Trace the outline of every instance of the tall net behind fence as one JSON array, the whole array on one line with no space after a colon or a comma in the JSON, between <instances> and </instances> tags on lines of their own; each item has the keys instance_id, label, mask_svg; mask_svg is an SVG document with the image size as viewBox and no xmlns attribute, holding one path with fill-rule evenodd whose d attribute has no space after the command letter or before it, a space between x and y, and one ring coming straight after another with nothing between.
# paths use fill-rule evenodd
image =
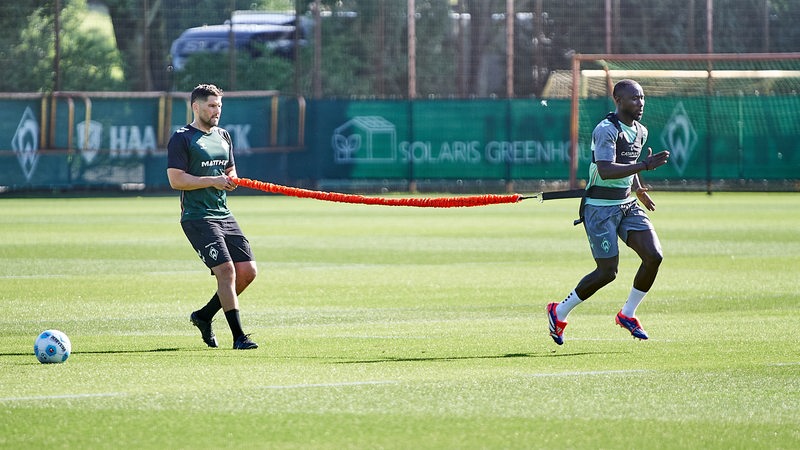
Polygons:
<instances>
[{"instance_id":1,"label":"tall net behind fence","mask_svg":"<svg viewBox=\"0 0 800 450\"><path fill-rule=\"evenodd\" d=\"M191 0L154 1L58 0L54 1L4 2L0 7L0 92L99 91L185 91L200 82L214 82L228 90L278 90L286 94L313 97L447 98L492 97L541 97L552 73L569 68L573 53L738 53L795 51L800 37L800 3L788 0L510 0Z\"/></svg>"},{"instance_id":2,"label":"tall net behind fence","mask_svg":"<svg viewBox=\"0 0 800 450\"><path fill-rule=\"evenodd\" d=\"M576 70L570 73L570 86L558 95L569 94L573 100L573 140L582 151L589 152L592 129L605 114L615 108L611 93L613 84L624 78L636 79L644 89L646 100L645 112L642 122L655 132L650 135L648 143L655 151L664 148L673 152L670 168L686 181L705 182L709 188L759 184L767 185L792 185L800 168L800 73L800 53L784 54L700 55L580 55L576 58ZM563 82L557 89L554 82L552 94L565 87ZM606 98L606 102L588 101L593 98ZM648 174L648 179L657 179L656 174ZM754 173L770 175L758 178Z\"/></svg>"}]
</instances>

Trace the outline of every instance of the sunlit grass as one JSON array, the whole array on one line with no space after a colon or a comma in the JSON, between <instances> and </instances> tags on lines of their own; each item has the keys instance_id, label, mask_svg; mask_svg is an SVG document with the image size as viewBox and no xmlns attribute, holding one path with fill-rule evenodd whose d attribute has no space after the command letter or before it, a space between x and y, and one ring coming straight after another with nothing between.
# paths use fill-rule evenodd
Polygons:
<instances>
[{"instance_id":1,"label":"sunlit grass","mask_svg":"<svg viewBox=\"0 0 800 450\"><path fill-rule=\"evenodd\" d=\"M639 260L623 248L619 278L573 312L561 347L547 336L544 304L562 299L593 266L582 229L572 226L577 204L570 200L446 210L358 206L267 196L231 196L230 204L255 250L260 276L241 298L243 324L261 348L246 352L230 350L231 336L221 314L214 323L222 349L206 349L187 315L211 296L214 283L179 229L177 198L3 199L0 230L6 238L0 249L0 418L0 448L636 448L797 448L800 443L800 362L796 341L799 312L796 268L800 266L797 197L791 194L654 194L659 210L651 214L667 254L657 282L638 312L652 339L639 343L612 322L626 295ZM32 354L33 338L45 328L59 328L71 337L74 353L64 365L40 365Z\"/></svg>"}]
</instances>

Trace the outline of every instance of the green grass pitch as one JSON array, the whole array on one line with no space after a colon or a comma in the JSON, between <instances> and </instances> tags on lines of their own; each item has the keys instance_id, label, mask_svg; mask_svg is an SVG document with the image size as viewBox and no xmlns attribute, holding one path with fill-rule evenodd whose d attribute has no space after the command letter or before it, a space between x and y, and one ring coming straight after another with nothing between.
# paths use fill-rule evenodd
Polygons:
<instances>
[{"instance_id":1,"label":"green grass pitch","mask_svg":"<svg viewBox=\"0 0 800 450\"><path fill-rule=\"evenodd\" d=\"M261 346L255 351L233 351L229 328L220 314L215 324L221 348L207 349L187 316L211 296L215 282L186 242L178 224L178 197L111 198L1 199L0 225L0 448L278 448L282 449L473 448L766 448L800 448L800 300L800 207L798 194L652 193L659 209L651 214L666 255L659 278L637 313L652 339L640 343L612 322L626 297L639 260L623 247L618 279L571 313L563 347L556 346L546 332L545 303L561 300L593 266L582 228L572 226L578 201L562 200L443 210L347 205L264 195L232 195L230 205L253 246L261 270L256 282L240 297L244 327ZM31 352L35 335L47 328L61 329L71 337L74 352L64 365L40 365Z\"/></svg>"}]
</instances>

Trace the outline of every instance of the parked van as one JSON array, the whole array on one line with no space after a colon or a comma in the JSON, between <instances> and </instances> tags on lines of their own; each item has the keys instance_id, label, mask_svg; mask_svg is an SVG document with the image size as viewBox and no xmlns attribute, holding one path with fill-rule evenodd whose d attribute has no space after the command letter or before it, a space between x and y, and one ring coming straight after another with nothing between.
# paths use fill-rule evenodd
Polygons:
<instances>
[{"instance_id":1,"label":"parked van","mask_svg":"<svg viewBox=\"0 0 800 450\"><path fill-rule=\"evenodd\" d=\"M182 69L191 55L204 52L213 53L227 52L230 46L232 37L236 51L245 52L253 57L262 56L265 49L281 56L290 58L294 55L296 15L287 13L268 13L252 11L235 11L231 19L224 24L199 26L185 30L171 45L172 66L176 70ZM297 39L298 45L306 46L309 23L305 18L301 17L301 25Z\"/></svg>"}]
</instances>

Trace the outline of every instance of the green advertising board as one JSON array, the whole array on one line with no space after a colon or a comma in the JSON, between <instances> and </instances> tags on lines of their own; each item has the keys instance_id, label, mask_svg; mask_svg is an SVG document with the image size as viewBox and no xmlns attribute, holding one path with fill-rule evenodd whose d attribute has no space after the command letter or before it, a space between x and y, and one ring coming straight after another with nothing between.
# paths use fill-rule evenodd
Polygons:
<instances>
[{"instance_id":1,"label":"green advertising board","mask_svg":"<svg viewBox=\"0 0 800 450\"><path fill-rule=\"evenodd\" d=\"M570 152L570 102L566 100L483 100L357 101L334 100L314 102L310 108L309 161L317 178L372 179L486 179L548 180L569 178ZM800 100L796 97L653 97L648 99L642 121L649 129L648 145L656 152L667 148L672 154L670 163L647 177L658 180L761 179L772 180L797 179L800 166L800 141L798 135L800 120ZM582 99L580 105L578 151L578 179L585 178L591 158L591 132L615 105L607 99Z\"/></svg>"},{"instance_id":2,"label":"green advertising board","mask_svg":"<svg viewBox=\"0 0 800 450\"><path fill-rule=\"evenodd\" d=\"M62 153L42 151L42 96L32 96L3 100L0 110L0 189L4 190L14 186L69 186L68 156Z\"/></svg>"},{"instance_id":3,"label":"green advertising board","mask_svg":"<svg viewBox=\"0 0 800 450\"><path fill-rule=\"evenodd\" d=\"M649 135L646 145L656 152L667 148L671 152L670 163L658 169L657 178L668 180L797 180L800 166L800 96L718 96L714 97L651 97L647 99L642 123L648 127ZM614 106L605 100L581 100L580 141L583 152L589 148L592 128ZM585 173L585 166L581 165L579 177ZM651 179L656 174L647 174Z\"/></svg>"},{"instance_id":4,"label":"green advertising board","mask_svg":"<svg viewBox=\"0 0 800 450\"><path fill-rule=\"evenodd\" d=\"M570 101L529 99L389 100L305 100L291 97L229 93L225 96L221 125L232 134L239 176L274 182L311 185L323 180L567 180L570 174ZM165 172L167 142L170 134L193 119L185 95L151 94L106 94L90 96L75 93L52 96L34 94L0 97L0 189L111 185L131 185L156 189L168 188ZM718 180L787 180L790 187L800 172L800 99L796 96L721 96L713 97L648 97L642 122L649 128L648 147L673 153L668 164L645 176L649 180L670 182ZM580 99L577 179L585 179L591 157L591 130L615 106L607 99Z\"/></svg>"},{"instance_id":5,"label":"green advertising board","mask_svg":"<svg viewBox=\"0 0 800 450\"><path fill-rule=\"evenodd\" d=\"M568 178L569 156L569 102L563 100L547 102L528 100L482 100L360 101L316 101L310 109L315 133L309 136L309 143L321 164L321 175L325 178L343 178L468 179L551 178Z\"/></svg>"}]
</instances>

